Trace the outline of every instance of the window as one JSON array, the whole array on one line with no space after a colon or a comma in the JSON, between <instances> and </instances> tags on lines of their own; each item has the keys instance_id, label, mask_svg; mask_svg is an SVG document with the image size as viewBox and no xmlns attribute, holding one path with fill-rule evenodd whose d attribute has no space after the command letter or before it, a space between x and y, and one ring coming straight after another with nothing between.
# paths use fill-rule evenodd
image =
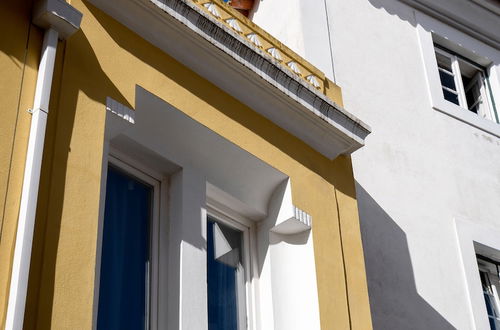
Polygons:
<instances>
[{"instance_id":1,"label":"window","mask_svg":"<svg viewBox=\"0 0 500 330\"><path fill-rule=\"evenodd\" d=\"M97 251L102 251L103 259L98 252L96 263L93 328L106 329L215 329L219 330L282 329L320 329L320 324L313 242L310 230L301 232L299 236L285 236L274 231L278 224L288 230L297 230L297 222L303 223L310 229L310 217L293 205L290 179L286 174L269 165L145 90L138 87L135 112L109 99L107 115L105 148L111 171L116 170L124 177L115 199L111 197L113 183L109 182L106 188L106 171L103 176ZM134 186L149 188L151 203L142 214L149 228L138 229L135 234L148 239L128 238L140 242L141 247L149 252L136 262L139 280L120 288L125 291L124 298L131 297L127 290L142 288L135 300L142 303L127 318L134 318L134 322L101 323L100 317L109 318L106 314L114 308L121 312L118 299L119 290L108 290L109 304L104 302L106 286L117 285L128 269L110 270L105 259L106 248L118 246L116 256L129 254L120 237L112 238L119 232L115 229L104 229L110 217L107 209L116 203L116 210L127 215L112 217L111 223L123 221L131 215L130 209L139 199L129 190L129 181ZM100 276L112 271L116 275L100 281ZM135 114L133 125L123 119ZM190 139L178 139L186 134Z\"/></svg>"},{"instance_id":2,"label":"window","mask_svg":"<svg viewBox=\"0 0 500 330\"><path fill-rule=\"evenodd\" d=\"M238 224L229 220L222 221L209 215L207 222L207 285L208 307L208 330L242 330L248 328L247 319L247 285L249 273L248 266L248 250L245 246L247 241L248 229L241 225L237 228L233 226Z\"/></svg>"},{"instance_id":3,"label":"window","mask_svg":"<svg viewBox=\"0 0 500 330\"><path fill-rule=\"evenodd\" d=\"M420 12L416 12L417 26L417 33L426 77L430 103L432 109L495 136L500 137L499 99L500 91L500 54L497 49L493 48L474 38L454 28Z\"/></svg>"},{"instance_id":4,"label":"window","mask_svg":"<svg viewBox=\"0 0 500 330\"><path fill-rule=\"evenodd\" d=\"M113 162L108 165L106 184L105 208L101 234L102 240L100 262L97 323L96 329L154 329L152 322L156 314L156 307L153 303L156 299L156 277L152 275L156 270L157 240L153 234L156 229L158 217L157 211L158 181L133 168L121 163L117 159L111 158Z\"/></svg>"},{"instance_id":5,"label":"window","mask_svg":"<svg viewBox=\"0 0 500 330\"><path fill-rule=\"evenodd\" d=\"M499 270L500 263L489 258L477 254L477 259L482 287L487 312L490 326L492 330L500 330L500 302L499 298L500 274Z\"/></svg>"},{"instance_id":6,"label":"window","mask_svg":"<svg viewBox=\"0 0 500 330\"><path fill-rule=\"evenodd\" d=\"M491 96L489 84L486 74L486 70L471 61L440 46L435 44L435 53L443 95L445 99L484 118L495 121L494 104Z\"/></svg>"}]
</instances>

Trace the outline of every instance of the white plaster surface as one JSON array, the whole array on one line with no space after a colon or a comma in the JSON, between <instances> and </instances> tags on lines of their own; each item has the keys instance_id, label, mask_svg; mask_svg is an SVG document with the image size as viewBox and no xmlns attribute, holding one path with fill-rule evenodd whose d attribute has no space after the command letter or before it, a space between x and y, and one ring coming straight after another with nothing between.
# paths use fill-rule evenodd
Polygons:
<instances>
[{"instance_id":1,"label":"white plaster surface","mask_svg":"<svg viewBox=\"0 0 500 330\"><path fill-rule=\"evenodd\" d=\"M298 234L284 235L269 232L280 221L303 216L295 214L289 178L283 173L230 142L142 88L137 87L135 117L133 123L116 114L128 112L117 110L123 107L110 100L106 130L113 152L119 153L125 163L129 157L140 168L142 163L164 180L162 204L168 214L167 226L160 225L160 233L168 238L161 240L160 256L166 256L160 262L159 288L164 288L163 281L167 282L168 293L159 292L159 302L158 329L207 330L206 226L207 205L220 207L237 218L256 235L250 239L257 244L249 249L258 253L251 253L252 274L248 281L255 284L246 293L256 297L254 312L248 330L287 330L320 329L319 314L313 240L311 230L306 230ZM226 258L231 247L222 240L217 240L216 254Z\"/></svg>"},{"instance_id":2,"label":"white plaster surface","mask_svg":"<svg viewBox=\"0 0 500 330\"><path fill-rule=\"evenodd\" d=\"M453 29L436 30L441 25L419 20L415 10L397 0L327 0L332 40L336 79L342 89L345 108L370 124L373 132L367 139L366 146L353 154L353 159L373 320L374 329L483 329L486 319L483 306L470 303L469 289L473 291L463 272L472 273L462 265L474 265L474 260L463 261L456 235L454 218L468 218L474 228L500 230L500 138L434 109L433 110L417 30L418 23L428 33L431 28L458 45L474 44L474 52L495 62L498 68L500 51ZM290 31L310 28L307 23L320 21L325 8L319 6L287 17L273 16L274 20L269 19L280 1L261 1L255 16L256 21L286 44L294 45L294 38L304 38L304 32L293 35L282 32L285 28ZM306 43L308 50L294 49L316 64L308 52L329 56L324 50L324 44ZM496 23L489 27L500 32L500 19L497 15ZM498 86L498 74L492 75L493 86ZM475 321L473 314L483 315L482 321ZM467 7L460 7L462 16L467 13ZM500 105L500 94L496 92L496 101ZM475 258L470 253L464 257ZM453 8L462 2L454 2Z\"/></svg>"}]
</instances>

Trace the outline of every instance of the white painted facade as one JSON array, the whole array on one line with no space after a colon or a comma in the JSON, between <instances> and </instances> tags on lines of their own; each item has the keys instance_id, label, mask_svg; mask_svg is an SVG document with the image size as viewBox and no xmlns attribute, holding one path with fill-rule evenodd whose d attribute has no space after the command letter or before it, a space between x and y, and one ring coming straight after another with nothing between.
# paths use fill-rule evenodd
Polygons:
<instances>
[{"instance_id":1,"label":"white painted facade","mask_svg":"<svg viewBox=\"0 0 500 330\"><path fill-rule=\"evenodd\" d=\"M445 46L486 67L498 117L500 109L500 5L497 1L355 0L261 0L253 15L254 21L321 69L341 87L345 106L372 126L372 133L363 148L352 155L355 175L374 328L382 330L401 329L489 329L488 321L475 254L480 253L498 259L495 251L500 251L500 124L478 116L445 100L442 95L431 33ZM478 250L478 243L491 249Z\"/></svg>"}]
</instances>

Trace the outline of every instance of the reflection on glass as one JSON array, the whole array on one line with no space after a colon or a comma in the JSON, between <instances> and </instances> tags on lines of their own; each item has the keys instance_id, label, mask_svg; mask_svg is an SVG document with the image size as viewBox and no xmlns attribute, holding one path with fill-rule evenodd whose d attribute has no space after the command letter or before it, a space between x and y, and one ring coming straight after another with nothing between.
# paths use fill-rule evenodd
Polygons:
<instances>
[{"instance_id":1,"label":"reflection on glass","mask_svg":"<svg viewBox=\"0 0 500 330\"><path fill-rule=\"evenodd\" d=\"M500 316L499 295L498 289L500 282L498 271L499 270L498 266L494 263L489 262L482 257L478 257L478 264L480 268L480 275L488 318L489 320L491 330L500 330Z\"/></svg>"},{"instance_id":2,"label":"reflection on glass","mask_svg":"<svg viewBox=\"0 0 500 330\"><path fill-rule=\"evenodd\" d=\"M242 232L233 229L220 223L216 222L212 219L209 219L207 225L207 276L208 298L208 312L209 330L238 330L246 329L245 284L245 278L242 257Z\"/></svg>"}]
</instances>

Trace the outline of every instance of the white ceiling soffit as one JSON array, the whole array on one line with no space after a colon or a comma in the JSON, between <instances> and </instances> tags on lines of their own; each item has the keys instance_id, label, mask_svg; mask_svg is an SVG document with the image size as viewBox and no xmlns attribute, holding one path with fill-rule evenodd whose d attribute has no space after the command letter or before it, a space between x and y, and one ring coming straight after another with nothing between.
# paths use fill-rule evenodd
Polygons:
<instances>
[{"instance_id":1,"label":"white ceiling soffit","mask_svg":"<svg viewBox=\"0 0 500 330\"><path fill-rule=\"evenodd\" d=\"M370 128L361 121L284 68L267 54L221 23L186 0L91 0L91 2L141 36L220 88L302 140L327 157L333 159L342 154L349 154L363 146L365 137L370 133Z\"/></svg>"},{"instance_id":2,"label":"white ceiling soffit","mask_svg":"<svg viewBox=\"0 0 500 330\"><path fill-rule=\"evenodd\" d=\"M400 0L400 1L445 23L497 49L500 49L500 6L498 1L486 0L461 0L447 1L425 0Z\"/></svg>"},{"instance_id":3,"label":"white ceiling soffit","mask_svg":"<svg viewBox=\"0 0 500 330\"><path fill-rule=\"evenodd\" d=\"M106 133L112 148L126 154L133 154L136 159L141 160L158 173L167 175L181 168L190 168L205 176L207 183L207 195L212 201L231 206L232 210L252 220L261 220L267 215L269 200L279 185L288 178L285 174L234 144L137 85L136 92L136 107L133 120L121 114L124 107L116 102L109 100L106 124Z\"/></svg>"}]
</instances>

